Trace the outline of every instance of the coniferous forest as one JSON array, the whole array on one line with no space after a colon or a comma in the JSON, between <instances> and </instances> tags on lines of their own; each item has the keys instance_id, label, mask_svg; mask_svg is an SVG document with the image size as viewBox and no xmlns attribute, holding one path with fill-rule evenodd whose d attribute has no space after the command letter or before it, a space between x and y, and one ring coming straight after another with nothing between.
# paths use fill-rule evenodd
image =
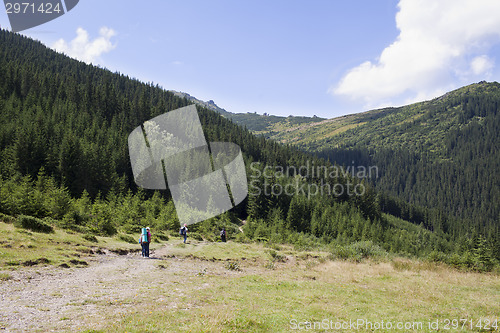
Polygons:
<instances>
[{"instance_id":1,"label":"coniferous forest","mask_svg":"<svg viewBox=\"0 0 500 333\"><path fill-rule=\"evenodd\" d=\"M372 251L382 251L443 261L455 266L477 270L490 270L500 261L500 234L497 204L482 206L476 203L488 195L487 202L495 202L499 188L497 170L484 170L483 165L498 165L498 147L490 143L498 142L498 103L496 98L485 100L464 98L456 100L457 105L464 105L464 122L474 116L496 119L486 128L472 124L456 130L447 140L447 152L459 161L451 168L444 162L422 173L421 155L380 150L375 154L360 149L359 156L371 159L365 165L376 164L383 173L392 174L392 168L407 171L398 178L386 178L386 182L400 183L401 191L389 191L394 184L370 184L347 173L326 174L305 172L300 166L337 167L327 162L328 153L313 155L253 134L213 111L198 106L198 112L207 141L229 141L240 146L244 156L249 185L249 195L246 200L229 212L193 226L193 230L207 240L213 239L222 225L227 228L229 237L239 241L259 241L273 243L289 243L301 248L328 246L340 256L349 255L349 251L366 254ZM42 223L86 233L112 235L119 232L132 233L145 224L162 231L178 231L179 224L169 192L141 190L135 185L129 161L127 139L130 132L145 121L164 113L191 104L188 100L176 96L161 87L74 60L50 50L38 42L0 29L0 211L6 220L28 214ZM311 194L310 189L322 187L363 188L353 196L346 192ZM453 186L450 197L443 196L434 190L436 185ZM336 157L346 153L346 160L352 158L351 146L335 150ZM452 215L451 210L465 209L472 205L482 208ZM290 196L276 191L283 188L296 189ZM468 164L471 154L478 156L481 163ZM246 220L241 234L238 228L241 220ZM414 177L424 177L415 187ZM473 193L471 198L460 193Z\"/></svg>"}]
</instances>

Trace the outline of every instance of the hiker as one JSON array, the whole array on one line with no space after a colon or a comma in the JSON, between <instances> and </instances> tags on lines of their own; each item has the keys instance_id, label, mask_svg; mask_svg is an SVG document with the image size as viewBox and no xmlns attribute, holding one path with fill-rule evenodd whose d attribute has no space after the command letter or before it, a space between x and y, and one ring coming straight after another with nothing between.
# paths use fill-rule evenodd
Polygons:
<instances>
[{"instance_id":1,"label":"hiker","mask_svg":"<svg viewBox=\"0 0 500 333\"><path fill-rule=\"evenodd\" d=\"M222 242L226 242L226 232L224 227L220 233L221 240Z\"/></svg>"},{"instance_id":2,"label":"hiker","mask_svg":"<svg viewBox=\"0 0 500 333\"><path fill-rule=\"evenodd\" d=\"M142 247L142 252L141 256L144 257L149 257L149 245L151 241L151 237L150 228L148 227L142 229L142 233L140 238L140 242Z\"/></svg>"},{"instance_id":3,"label":"hiker","mask_svg":"<svg viewBox=\"0 0 500 333\"><path fill-rule=\"evenodd\" d=\"M185 225L180 229L180 235L184 237L184 243L186 243L187 237L188 228L187 230L187 224L183 224Z\"/></svg>"}]
</instances>

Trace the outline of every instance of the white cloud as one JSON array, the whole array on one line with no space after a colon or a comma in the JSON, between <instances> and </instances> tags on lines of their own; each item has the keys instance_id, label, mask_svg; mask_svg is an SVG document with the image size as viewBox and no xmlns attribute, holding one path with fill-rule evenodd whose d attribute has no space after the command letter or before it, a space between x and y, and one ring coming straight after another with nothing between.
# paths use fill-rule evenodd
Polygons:
<instances>
[{"instance_id":1,"label":"white cloud","mask_svg":"<svg viewBox=\"0 0 500 333\"><path fill-rule=\"evenodd\" d=\"M489 74L489 72L494 66L494 62L486 55L481 55L483 56L478 56L474 58L471 62L471 69L473 74L478 75Z\"/></svg>"},{"instance_id":2,"label":"white cloud","mask_svg":"<svg viewBox=\"0 0 500 333\"><path fill-rule=\"evenodd\" d=\"M115 31L107 27L101 27L98 37L93 40L90 40L88 32L80 27L76 31L77 35L73 40L68 43L64 40L60 39L53 44L52 48L71 57L78 59L87 63L93 63L97 62L102 54L107 53L114 49L116 45L111 43L111 38L116 35Z\"/></svg>"},{"instance_id":3,"label":"white cloud","mask_svg":"<svg viewBox=\"0 0 500 333\"><path fill-rule=\"evenodd\" d=\"M335 87L331 87L329 91L336 95L341 95L364 101L366 107L397 102L422 100L434 97L466 81L477 79L479 75L485 75L494 68L494 61L485 54L490 46L500 41L500 0L399 0L399 11L396 16L396 23L400 33L398 37L390 46L386 47L376 61L367 61L350 70Z\"/></svg>"}]
</instances>

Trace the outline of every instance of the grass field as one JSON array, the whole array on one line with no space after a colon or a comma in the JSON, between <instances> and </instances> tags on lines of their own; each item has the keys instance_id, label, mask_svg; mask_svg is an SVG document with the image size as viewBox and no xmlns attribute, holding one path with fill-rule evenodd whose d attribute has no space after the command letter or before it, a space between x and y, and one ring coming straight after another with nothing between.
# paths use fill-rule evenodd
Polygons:
<instances>
[{"instance_id":1,"label":"grass field","mask_svg":"<svg viewBox=\"0 0 500 333\"><path fill-rule=\"evenodd\" d=\"M406 263L406 267L416 267L416 270L403 268L388 262L378 263L367 262L358 264L348 262L326 261L306 257L275 265L273 269L268 269L264 257L256 261L240 261L241 271L223 275L216 270L225 270L221 264L203 274L187 276L164 273L164 278L157 277L151 281L151 302L136 302L138 308L120 317L112 324L105 327L102 331L121 332L154 332L175 331L202 332L287 332L300 327L307 328L309 323L319 322L324 323L318 328L333 328L338 324L365 320L375 324L385 322L411 324L415 331L432 331L428 323L438 321L442 331L446 320L460 319L490 321L498 320L500 308L500 284L497 276L482 274L457 272L440 266L429 267L423 270L413 263ZM357 331L370 331L369 327L361 325ZM183 285L177 292L173 292L175 285ZM412 331L412 329L403 329L399 331ZM330 326L324 326L326 320ZM474 328L466 331L478 331Z\"/></svg>"},{"instance_id":2,"label":"grass field","mask_svg":"<svg viewBox=\"0 0 500 333\"><path fill-rule=\"evenodd\" d=\"M393 325L392 330L404 332L413 331L434 332L437 324L440 331L452 330L454 323L461 327L466 319L464 331L484 331L495 330L491 323L500 319L500 280L498 275L462 272L437 264L399 258L385 259L378 262L368 260L360 263L332 260L328 252L314 251L296 251L291 247L280 245L271 249L260 244L190 242L184 245L178 238L156 244L152 259L142 259L138 253L119 255L114 253L85 255L79 248L137 248L138 244L128 244L116 238L99 238L98 243L87 242L79 235L58 230L53 234L21 233L10 224L0 223L2 235L0 286L2 291L29 288L32 293L39 293L36 283L45 283L43 290L51 290L52 286L70 284L80 276L86 277L72 287L82 289L81 294L68 296L64 293L52 292L64 306L37 305L37 301L29 304L39 312L39 318L51 317L46 323L30 324L30 331L105 332L287 332L308 328L312 331L323 331L327 328L348 331L387 331L387 325ZM74 266L65 270L57 266L69 260L61 253L76 253L79 259L88 261L89 267ZM42 265L45 269L38 280L25 284L15 278L22 272L39 269ZM45 257L50 263L39 263L34 267L7 264L13 260L13 253L8 251L17 251L19 262ZM21 313L26 305L13 296L12 307ZM61 281L44 281L45 270L53 279L54 271ZM99 289L88 288L87 284L93 279L97 280ZM9 321L3 318L1 324L8 329Z\"/></svg>"}]
</instances>

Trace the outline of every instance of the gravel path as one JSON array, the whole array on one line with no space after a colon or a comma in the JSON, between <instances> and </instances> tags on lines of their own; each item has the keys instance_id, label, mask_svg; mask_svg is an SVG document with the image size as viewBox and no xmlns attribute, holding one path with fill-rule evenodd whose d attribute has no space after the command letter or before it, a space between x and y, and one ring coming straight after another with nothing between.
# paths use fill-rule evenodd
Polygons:
<instances>
[{"instance_id":1,"label":"gravel path","mask_svg":"<svg viewBox=\"0 0 500 333\"><path fill-rule=\"evenodd\" d=\"M109 322L110 318L119 318L121 314L129 313L148 296L152 301L156 297L162 297L170 307L176 307L176 298L182 295L183 281L187 276L195 276L198 272L209 271L220 271L220 263L206 262L184 259L168 258L168 245L158 250L153 251L149 259L142 258L138 253L123 255L112 254L100 255L87 259L89 266L82 268L38 267L24 268L8 273L14 277L7 281L0 282L0 332L34 332L64 331L73 332L86 327L99 328L99 323L105 319ZM171 295L156 296L148 294L148 290L166 285L172 290Z\"/></svg>"}]
</instances>

